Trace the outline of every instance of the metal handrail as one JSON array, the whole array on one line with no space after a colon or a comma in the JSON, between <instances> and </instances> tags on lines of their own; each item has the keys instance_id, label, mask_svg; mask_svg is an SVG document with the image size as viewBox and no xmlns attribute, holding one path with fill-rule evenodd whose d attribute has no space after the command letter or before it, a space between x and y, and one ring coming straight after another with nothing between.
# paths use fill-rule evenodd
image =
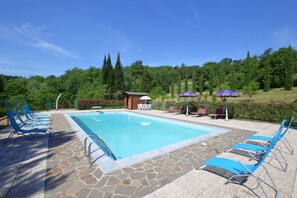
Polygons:
<instances>
[{"instance_id":1,"label":"metal handrail","mask_svg":"<svg viewBox=\"0 0 297 198\"><path fill-rule=\"evenodd\" d=\"M84 141L84 151L85 157L88 157L87 150L87 139L91 137L94 137L98 139L99 137L98 136L94 134L91 134L87 136Z\"/></svg>"},{"instance_id":2,"label":"metal handrail","mask_svg":"<svg viewBox=\"0 0 297 198\"><path fill-rule=\"evenodd\" d=\"M118 159L115 156L103 140L99 138L100 137L95 134L91 134L87 136L84 141L84 153L86 158L88 158L88 162L90 166L92 165L91 158L91 145L97 140L106 150L108 152L108 156L112 158L114 160ZM96 140L94 140L89 143L87 147L87 139L91 137L94 137ZM98 145L100 149L101 149L99 145ZM105 153L104 149L103 152Z\"/></svg>"}]
</instances>

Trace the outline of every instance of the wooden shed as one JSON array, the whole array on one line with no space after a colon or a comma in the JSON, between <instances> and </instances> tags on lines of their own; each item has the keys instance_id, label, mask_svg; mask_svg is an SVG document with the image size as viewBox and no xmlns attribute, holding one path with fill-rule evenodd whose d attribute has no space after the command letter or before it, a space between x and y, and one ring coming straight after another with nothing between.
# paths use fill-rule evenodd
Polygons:
<instances>
[{"instance_id":1,"label":"wooden shed","mask_svg":"<svg viewBox=\"0 0 297 198\"><path fill-rule=\"evenodd\" d=\"M148 95L147 93L133 92L124 92L124 107L125 109L134 110L138 108L137 104L144 103L144 101L139 99L143 96L147 96Z\"/></svg>"}]
</instances>

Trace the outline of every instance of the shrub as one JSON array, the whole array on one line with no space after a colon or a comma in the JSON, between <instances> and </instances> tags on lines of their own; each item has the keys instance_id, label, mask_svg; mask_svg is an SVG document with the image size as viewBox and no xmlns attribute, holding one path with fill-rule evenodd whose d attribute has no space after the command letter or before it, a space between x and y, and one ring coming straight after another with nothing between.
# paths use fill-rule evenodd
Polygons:
<instances>
[{"instance_id":1,"label":"shrub","mask_svg":"<svg viewBox=\"0 0 297 198\"><path fill-rule=\"evenodd\" d=\"M297 103L253 103L247 102L233 103L229 102L228 105L229 112L228 114L229 118L246 119L263 121L276 122L281 122L284 118L288 123L292 115L293 116L297 117L297 112L296 114L297 107ZM201 107L207 107L206 115L214 112L216 108L221 108L225 109L226 103L222 102L214 103L209 103L207 104L195 101L189 101L189 111L195 112ZM179 102L174 104L176 107L176 109L185 104L185 102ZM167 110L171 103L167 102L165 106ZM154 107L159 105L155 103Z\"/></svg>"},{"instance_id":2,"label":"shrub","mask_svg":"<svg viewBox=\"0 0 297 198\"><path fill-rule=\"evenodd\" d=\"M112 109L119 108L123 108L124 106L124 101L122 100L115 100L97 99L82 99L78 101L78 109L82 110L87 109L91 109L92 106L102 106L102 108L114 108Z\"/></svg>"}]
</instances>

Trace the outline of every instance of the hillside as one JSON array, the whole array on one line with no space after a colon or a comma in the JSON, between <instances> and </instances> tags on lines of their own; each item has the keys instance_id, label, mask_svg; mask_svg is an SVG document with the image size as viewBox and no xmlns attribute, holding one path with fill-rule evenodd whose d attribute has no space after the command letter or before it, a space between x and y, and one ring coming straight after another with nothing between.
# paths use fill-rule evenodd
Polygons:
<instances>
[{"instance_id":1,"label":"hillside","mask_svg":"<svg viewBox=\"0 0 297 198\"><path fill-rule=\"evenodd\" d=\"M289 103L294 102L297 98L297 87L293 87L292 91L287 91L282 88L276 88L272 89L271 88L269 92L263 92L263 90L258 90L257 94L252 97L252 101L255 102L282 102ZM243 101L248 101L249 97L247 95L243 95L240 91L238 92L242 95L238 98L231 98L228 100L240 102ZM189 91L192 91L192 82L190 79L188 83L189 89ZM203 96L200 98L205 101L205 95L208 95L208 91L204 91L206 92L203 92ZM207 96L207 101L212 101L212 97ZM167 95L168 101L173 100L169 97L172 95L168 94ZM184 82L181 83L182 91L183 93L184 87ZM177 94L177 86L177 85L175 85L174 89ZM178 99L176 94L174 101L177 101ZM191 98L187 100L198 100L195 98ZM217 101L220 101L220 98L218 98ZM215 92L219 91L220 90L215 90ZM179 99L183 101L183 98Z\"/></svg>"}]
</instances>

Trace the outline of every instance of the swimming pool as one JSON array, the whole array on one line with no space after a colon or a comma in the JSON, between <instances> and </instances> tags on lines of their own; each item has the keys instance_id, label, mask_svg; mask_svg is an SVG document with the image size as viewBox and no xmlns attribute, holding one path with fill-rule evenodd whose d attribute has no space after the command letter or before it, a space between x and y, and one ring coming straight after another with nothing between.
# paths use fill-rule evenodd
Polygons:
<instances>
[{"instance_id":1,"label":"swimming pool","mask_svg":"<svg viewBox=\"0 0 297 198\"><path fill-rule=\"evenodd\" d=\"M225 132L225 129L202 125L191 124L187 123L148 116L146 116L129 112L122 111L118 112L105 112L70 114L70 116L86 134L91 134L93 133L99 136L111 150L117 159L123 159L149 152L157 149L165 151L168 145L174 145L182 142L181 146L191 144L193 139L195 140L202 139Z\"/></svg>"}]
</instances>

